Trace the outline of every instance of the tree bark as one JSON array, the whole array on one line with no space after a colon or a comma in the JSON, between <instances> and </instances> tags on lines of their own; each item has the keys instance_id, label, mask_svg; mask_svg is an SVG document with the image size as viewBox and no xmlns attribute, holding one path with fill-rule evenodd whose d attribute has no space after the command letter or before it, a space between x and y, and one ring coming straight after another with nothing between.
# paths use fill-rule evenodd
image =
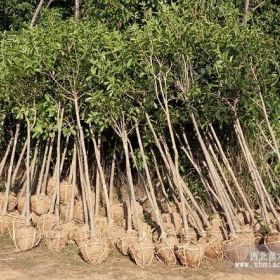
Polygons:
<instances>
[{"instance_id":1,"label":"tree bark","mask_svg":"<svg viewBox=\"0 0 280 280\"><path fill-rule=\"evenodd\" d=\"M75 0L75 18L78 19L80 18L80 0Z\"/></svg>"},{"instance_id":2,"label":"tree bark","mask_svg":"<svg viewBox=\"0 0 280 280\"><path fill-rule=\"evenodd\" d=\"M38 19L39 15L40 12L43 6L44 2L44 0L40 0L40 1L34 13L30 24L30 28L33 28L35 25Z\"/></svg>"},{"instance_id":3,"label":"tree bark","mask_svg":"<svg viewBox=\"0 0 280 280\"><path fill-rule=\"evenodd\" d=\"M247 24L248 18L249 4L251 3L249 3L250 1L249 0L245 0L244 4L243 19L243 25L246 26Z\"/></svg>"}]
</instances>

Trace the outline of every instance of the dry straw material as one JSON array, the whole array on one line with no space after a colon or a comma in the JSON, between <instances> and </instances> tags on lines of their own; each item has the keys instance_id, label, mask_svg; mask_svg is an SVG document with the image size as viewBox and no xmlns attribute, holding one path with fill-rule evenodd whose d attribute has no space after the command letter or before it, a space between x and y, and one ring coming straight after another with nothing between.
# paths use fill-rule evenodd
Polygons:
<instances>
[{"instance_id":1,"label":"dry straw material","mask_svg":"<svg viewBox=\"0 0 280 280\"><path fill-rule=\"evenodd\" d=\"M192 268L199 267L203 258L204 254L204 248L203 244L200 244L197 242L190 241L190 242L180 244L175 246L175 253L177 257L180 264L187 267Z\"/></svg>"},{"instance_id":2,"label":"dry straw material","mask_svg":"<svg viewBox=\"0 0 280 280\"><path fill-rule=\"evenodd\" d=\"M85 261L89 263L94 265L99 264L103 262L107 259L109 250L106 241L98 237L91 237L90 239L83 242L79 245L80 251L82 256Z\"/></svg>"},{"instance_id":3,"label":"dry straw material","mask_svg":"<svg viewBox=\"0 0 280 280\"><path fill-rule=\"evenodd\" d=\"M156 256L159 261L167 265L174 265L177 263L177 259L175 254L174 252L174 248L177 244L178 246L178 239L174 236L169 236L161 241L161 242L155 245Z\"/></svg>"},{"instance_id":4,"label":"dry straw material","mask_svg":"<svg viewBox=\"0 0 280 280\"><path fill-rule=\"evenodd\" d=\"M8 197L8 211L12 211L16 207L17 203L17 198L14 193L10 193ZM0 209L2 212L2 209L4 201L5 194L4 192L0 192Z\"/></svg>"},{"instance_id":5,"label":"dry straw material","mask_svg":"<svg viewBox=\"0 0 280 280\"><path fill-rule=\"evenodd\" d=\"M50 205L50 200L49 196L42 194L36 194L38 195L33 195L31 198L31 208L34 213L38 215L42 215L46 213L49 209Z\"/></svg>"},{"instance_id":6,"label":"dry straw material","mask_svg":"<svg viewBox=\"0 0 280 280\"><path fill-rule=\"evenodd\" d=\"M49 250L58 252L65 248L68 242L68 233L66 229L61 227L53 226L50 230L45 233L45 241L46 245Z\"/></svg>"},{"instance_id":7,"label":"dry straw material","mask_svg":"<svg viewBox=\"0 0 280 280\"><path fill-rule=\"evenodd\" d=\"M35 228L31 226L27 225L25 225L18 228L15 228L13 232L13 240L17 251L22 252L20 251L25 251L29 250L33 248L39 244L41 240L41 235L39 231Z\"/></svg>"},{"instance_id":8,"label":"dry straw material","mask_svg":"<svg viewBox=\"0 0 280 280\"><path fill-rule=\"evenodd\" d=\"M122 254L126 256L129 254L129 248L132 244L134 242L138 239L138 235L136 231L132 230L131 230L127 232L117 241L116 246L120 252Z\"/></svg>"},{"instance_id":9,"label":"dry straw material","mask_svg":"<svg viewBox=\"0 0 280 280\"><path fill-rule=\"evenodd\" d=\"M151 265L154 259L154 246L153 242L150 239L146 238L142 238L144 239L133 240L129 247L129 253L133 261L139 266L143 268Z\"/></svg>"}]
</instances>

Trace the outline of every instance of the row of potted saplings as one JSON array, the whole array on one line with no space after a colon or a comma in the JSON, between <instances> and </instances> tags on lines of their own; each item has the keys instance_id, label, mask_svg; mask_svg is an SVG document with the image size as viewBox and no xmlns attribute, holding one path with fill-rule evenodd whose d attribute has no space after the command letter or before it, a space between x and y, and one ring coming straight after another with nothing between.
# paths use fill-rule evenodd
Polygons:
<instances>
[{"instance_id":1,"label":"row of potted saplings","mask_svg":"<svg viewBox=\"0 0 280 280\"><path fill-rule=\"evenodd\" d=\"M225 240L224 225L218 214L214 215L211 221L211 225L205 236L198 238L195 230L190 227L188 236L184 236L183 223L178 210L175 206L169 208L168 213L161 213L164 232L159 232L152 215L149 224L145 221L144 211L141 205L136 202L133 211L129 201L122 203L111 203L110 207L112 215L110 224L101 206L99 215L95 215L93 221L89 221L89 217L84 214L87 210L83 198L74 187L66 181L60 182L59 201L59 209L54 207L57 201L52 201L53 193L56 183L54 178L49 178L46 194L41 193L31 196L30 202L31 212L29 222L26 222L25 212L26 208L25 198L20 191L18 198L11 191L8 201L8 208L9 212L0 216L0 230L1 234L9 233L15 245L17 251L26 251L35 247L44 239L47 248L54 251L60 251L69 244L76 243L79 247L83 258L87 263L98 264L106 260L111 249L116 248L125 256L130 256L133 261L141 267L147 267L157 260L167 265L174 265L179 263L187 267L198 267L204 258L215 259L225 257L234 262L248 259L250 252L255 252L260 239L256 233L249 225L245 224L244 220L239 214L239 221L242 232L238 239ZM267 249L280 254L279 235L268 235L265 244ZM0 193L0 205L3 205L4 193ZM91 202L95 202L93 192Z\"/></svg>"}]
</instances>

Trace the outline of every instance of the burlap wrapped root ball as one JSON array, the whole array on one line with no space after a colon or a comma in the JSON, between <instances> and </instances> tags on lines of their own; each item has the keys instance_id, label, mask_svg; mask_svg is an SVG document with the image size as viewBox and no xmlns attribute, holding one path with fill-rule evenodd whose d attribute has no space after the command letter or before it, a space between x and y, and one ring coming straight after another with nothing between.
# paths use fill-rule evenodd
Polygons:
<instances>
[{"instance_id":1,"label":"burlap wrapped root ball","mask_svg":"<svg viewBox=\"0 0 280 280\"><path fill-rule=\"evenodd\" d=\"M139 266L143 268L151 265L154 259L154 246L153 242L150 239L146 238L142 238L144 239L133 240L130 245L129 248L129 254L134 262Z\"/></svg>"},{"instance_id":2,"label":"burlap wrapped root ball","mask_svg":"<svg viewBox=\"0 0 280 280\"><path fill-rule=\"evenodd\" d=\"M167 236L176 236L177 234L177 232L174 226L174 225L171 220L171 214L169 213L166 213L162 214L162 224L164 231L165 232ZM159 231L155 230L154 232L153 230L153 241L156 242L160 240L161 236Z\"/></svg>"},{"instance_id":3,"label":"burlap wrapped root ball","mask_svg":"<svg viewBox=\"0 0 280 280\"><path fill-rule=\"evenodd\" d=\"M152 240L153 238L153 231L151 227L148 223L145 222L140 219L138 219L136 220L132 215L132 223L133 229L138 230L136 231L140 231L138 229L139 226L142 229L143 233L143 237L146 237Z\"/></svg>"},{"instance_id":4,"label":"burlap wrapped root ball","mask_svg":"<svg viewBox=\"0 0 280 280\"><path fill-rule=\"evenodd\" d=\"M264 240L264 244L266 248L269 252L274 252L272 253L280 254L280 236L279 232L274 232L266 236Z\"/></svg>"},{"instance_id":5,"label":"burlap wrapped root ball","mask_svg":"<svg viewBox=\"0 0 280 280\"><path fill-rule=\"evenodd\" d=\"M223 258L223 240L214 235L209 235L211 236L207 236L205 240L205 252L204 254L206 258L211 259L216 259Z\"/></svg>"},{"instance_id":6,"label":"burlap wrapped root ball","mask_svg":"<svg viewBox=\"0 0 280 280\"><path fill-rule=\"evenodd\" d=\"M112 225L107 228L107 233L106 235L105 233L105 237L107 235L107 241L110 248L112 248L116 247L118 241L125 235L125 230L120 226L116 225ZM103 238L104 236L104 235L102 235Z\"/></svg>"},{"instance_id":7,"label":"burlap wrapped root ball","mask_svg":"<svg viewBox=\"0 0 280 280\"><path fill-rule=\"evenodd\" d=\"M11 223L19 218L19 213L17 212L11 212L13 213L9 213L0 215L0 234L2 235L8 232L9 232L9 230Z\"/></svg>"},{"instance_id":8,"label":"burlap wrapped root ball","mask_svg":"<svg viewBox=\"0 0 280 280\"><path fill-rule=\"evenodd\" d=\"M223 253L225 258L233 262L243 262L248 260L248 258L252 252L256 252L257 248L256 249L255 237L253 232L240 232L239 234L238 232L236 239L234 239L227 241L224 245L224 251Z\"/></svg>"},{"instance_id":9,"label":"burlap wrapped root ball","mask_svg":"<svg viewBox=\"0 0 280 280\"><path fill-rule=\"evenodd\" d=\"M42 215L46 213L49 209L51 200L50 200L49 196L48 196L44 194L36 194L38 195L33 195L31 198L31 208L34 213L38 215Z\"/></svg>"},{"instance_id":10,"label":"burlap wrapped root ball","mask_svg":"<svg viewBox=\"0 0 280 280\"><path fill-rule=\"evenodd\" d=\"M88 225L78 225L77 229L76 230L73 235L73 238L76 244L79 246L87 240L89 240L91 235L90 230Z\"/></svg>"},{"instance_id":11,"label":"burlap wrapped root ball","mask_svg":"<svg viewBox=\"0 0 280 280\"><path fill-rule=\"evenodd\" d=\"M195 229L191 227L188 229L187 236L186 235L185 229L183 225L182 226L178 232L178 237L181 243L183 243L188 241L192 241L196 242L197 241L199 236L198 235Z\"/></svg>"},{"instance_id":12,"label":"burlap wrapped root ball","mask_svg":"<svg viewBox=\"0 0 280 280\"><path fill-rule=\"evenodd\" d=\"M33 225L36 226L37 226L38 222L40 218L41 217L33 212L31 212L30 215L31 220Z\"/></svg>"},{"instance_id":13,"label":"burlap wrapped root ball","mask_svg":"<svg viewBox=\"0 0 280 280\"><path fill-rule=\"evenodd\" d=\"M25 251L29 250L33 248L39 244L41 240L41 235L39 231L35 228L32 226L26 225L14 229L14 236L13 240L17 251Z\"/></svg>"},{"instance_id":14,"label":"burlap wrapped root ball","mask_svg":"<svg viewBox=\"0 0 280 280\"><path fill-rule=\"evenodd\" d=\"M144 221L144 210L140 203L138 202L135 203L136 209L136 214L138 218L139 219L143 221ZM131 211L135 212L134 211L134 209L132 205L131 207Z\"/></svg>"},{"instance_id":15,"label":"burlap wrapped root ball","mask_svg":"<svg viewBox=\"0 0 280 280\"><path fill-rule=\"evenodd\" d=\"M123 203L119 203L121 204L113 204L111 205L111 209L112 217L114 224L121 226L123 225L123 220L125 217L124 211L124 207Z\"/></svg>"},{"instance_id":16,"label":"burlap wrapped root ball","mask_svg":"<svg viewBox=\"0 0 280 280\"><path fill-rule=\"evenodd\" d=\"M65 205L61 204L59 208L60 208L60 219L65 222L66 221L68 221L70 219L71 209L70 205Z\"/></svg>"},{"instance_id":17,"label":"burlap wrapped root ball","mask_svg":"<svg viewBox=\"0 0 280 280\"><path fill-rule=\"evenodd\" d=\"M74 239L75 237L76 231L79 230L79 225L74 221L69 221L60 225L61 229L67 233L68 244L72 244L76 241Z\"/></svg>"},{"instance_id":18,"label":"burlap wrapped root ball","mask_svg":"<svg viewBox=\"0 0 280 280\"><path fill-rule=\"evenodd\" d=\"M165 238L161 241L162 242L156 244L155 247L156 256L159 261L167 265L174 265L177 263L177 259L175 254L174 251L174 247L179 243L177 238L174 236L169 236Z\"/></svg>"},{"instance_id":19,"label":"burlap wrapped root ball","mask_svg":"<svg viewBox=\"0 0 280 280\"><path fill-rule=\"evenodd\" d=\"M180 214L179 213L175 211L170 214L170 223L173 224L174 227L176 232L176 235L178 235L182 233L183 221Z\"/></svg>"},{"instance_id":20,"label":"burlap wrapped root ball","mask_svg":"<svg viewBox=\"0 0 280 280\"><path fill-rule=\"evenodd\" d=\"M19 215L17 216L11 217L10 220L8 227L8 231L10 236L13 241L15 237L15 234L16 230L22 227L26 226L26 218L22 217Z\"/></svg>"},{"instance_id":21,"label":"burlap wrapped root ball","mask_svg":"<svg viewBox=\"0 0 280 280\"><path fill-rule=\"evenodd\" d=\"M20 196L20 194L17 198L17 208L20 213L22 213L24 209L25 205L25 196Z\"/></svg>"},{"instance_id":22,"label":"burlap wrapped root ball","mask_svg":"<svg viewBox=\"0 0 280 280\"><path fill-rule=\"evenodd\" d=\"M97 216L95 217L94 218L94 223L98 232L102 233L103 232L107 232L108 226L108 219L106 217L102 216Z\"/></svg>"},{"instance_id":23,"label":"burlap wrapped root ball","mask_svg":"<svg viewBox=\"0 0 280 280\"><path fill-rule=\"evenodd\" d=\"M63 204L69 204L71 200L73 193L74 190L74 198L78 193L78 191L76 185L75 187L70 183L66 181L62 181L60 184L59 189L59 194L60 202Z\"/></svg>"},{"instance_id":24,"label":"burlap wrapped root ball","mask_svg":"<svg viewBox=\"0 0 280 280\"><path fill-rule=\"evenodd\" d=\"M6 210L11 211L17 206L17 198L14 193L10 192L12 193L9 193L8 198L8 209ZM0 192L0 211L2 211L2 209L4 202L5 194L4 192Z\"/></svg>"},{"instance_id":25,"label":"burlap wrapped root ball","mask_svg":"<svg viewBox=\"0 0 280 280\"><path fill-rule=\"evenodd\" d=\"M46 188L47 192L47 195L51 196L52 195L56 185L56 178L54 177L52 177L48 179L47 186L47 190Z\"/></svg>"},{"instance_id":26,"label":"burlap wrapped root ball","mask_svg":"<svg viewBox=\"0 0 280 280\"><path fill-rule=\"evenodd\" d=\"M80 243L79 247L80 249L81 254L84 260L89 263L94 265L99 264L103 262L107 259L109 250L108 246L106 241L101 238L96 236L92 236L91 238Z\"/></svg>"},{"instance_id":27,"label":"burlap wrapped root ball","mask_svg":"<svg viewBox=\"0 0 280 280\"><path fill-rule=\"evenodd\" d=\"M204 248L203 244L200 244L197 242L190 241L192 242L182 243L175 245L175 253L178 260L181 265L191 268L199 267L203 258L204 254Z\"/></svg>"},{"instance_id":28,"label":"burlap wrapped root ball","mask_svg":"<svg viewBox=\"0 0 280 280\"><path fill-rule=\"evenodd\" d=\"M223 256L223 246L224 240L220 227L214 226L216 227L212 227L208 230L207 235L205 239L205 257L209 258L210 259L215 259L222 258Z\"/></svg>"},{"instance_id":29,"label":"burlap wrapped root ball","mask_svg":"<svg viewBox=\"0 0 280 280\"><path fill-rule=\"evenodd\" d=\"M167 236L175 236L177 235L176 232L174 225L170 222L163 222L162 227L163 225L164 232L165 232ZM152 234L153 236L152 240L157 243L157 242L161 241L161 234L159 230L154 230Z\"/></svg>"},{"instance_id":30,"label":"burlap wrapped root ball","mask_svg":"<svg viewBox=\"0 0 280 280\"><path fill-rule=\"evenodd\" d=\"M60 226L53 226L50 230L45 233L45 243L48 249L52 251L58 252L64 249L68 243L68 231Z\"/></svg>"},{"instance_id":31,"label":"burlap wrapped root ball","mask_svg":"<svg viewBox=\"0 0 280 280\"><path fill-rule=\"evenodd\" d=\"M36 225L42 234L43 235L45 235L46 232L50 231L52 227L56 224L56 218L54 214L50 213L47 213L35 218L34 221L36 224Z\"/></svg>"},{"instance_id":32,"label":"burlap wrapped root ball","mask_svg":"<svg viewBox=\"0 0 280 280\"><path fill-rule=\"evenodd\" d=\"M78 202L77 200L74 206L74 218L76 222L80 223L84 223L85 219L84 218L84 212L83 203L80 199Z\"/></svg>"},{"instance_id":33,"label":"burlap wrapped root ball","mask_svg":"<svg viewBox=\"0 0 280 280\"><path fill-rule=\"evenodd\" d=\"M126 256L129 254L129 248L133 242L137 241L138 237L137 231L133 230L130 230L123 234L123 236L117 241L116 246L120 252L122 254Z\"/></svg>"}]
</instances>

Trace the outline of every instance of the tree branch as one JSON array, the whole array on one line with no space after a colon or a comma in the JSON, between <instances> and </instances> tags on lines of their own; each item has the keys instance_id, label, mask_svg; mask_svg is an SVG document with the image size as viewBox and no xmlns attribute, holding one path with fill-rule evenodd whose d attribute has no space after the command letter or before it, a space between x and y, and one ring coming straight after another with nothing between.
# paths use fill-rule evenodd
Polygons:
<instances>
[{"instance_id":1,"label":"tree branch","mask_svg":"<svg viewBox=\"0 0 280 280\"><path fill-rule=\"evenodd\" d=\"M40 1L34 13L30 24L30 28L33 28L34 27L39 16L39 14L43 6L44 2L44 0L40 0Z\"/></svg>"}]
</instances>

